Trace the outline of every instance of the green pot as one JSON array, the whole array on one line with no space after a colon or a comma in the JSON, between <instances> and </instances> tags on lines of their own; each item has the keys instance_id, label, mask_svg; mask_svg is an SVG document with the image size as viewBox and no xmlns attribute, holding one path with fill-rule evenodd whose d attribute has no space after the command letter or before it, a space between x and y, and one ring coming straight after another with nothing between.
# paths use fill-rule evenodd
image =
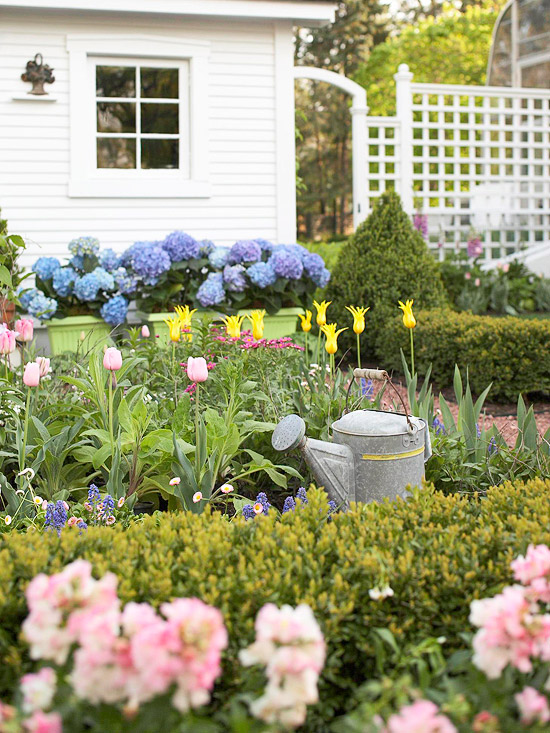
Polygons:
<instances>
[{"instance_id":1,"label":"green pot","mask_svg":"<svg viewBox=\"0 0 550 733\"><path fill-rule=\"evenodd\" d=\"M65 352L88 351L99 344L110 344L111 326L104 321L93 316L72 316L61 319L53 319L47 323L47 328L50 345L51 355L58 355ZM80 338L84 333L84 339Z\"/></svg>"},{"instance_id":2,"label":"green pot","mask_svg":"<svg viewBox=\"0 0 550 733\"><path fill-rule=\"evenodd\" d=\"M278 339L286 336L290 336L295 333L299 314L305 313L302 308L290 307L288 308L281 308L278 312L273 315L266 315L264 319L264 338L268 340ZM243 325L243 329L251 329L250 322L245 318ZM250 314L253 309L248 309L239 311L239 315L243 315Z\"/></svg>"}]
</instances>

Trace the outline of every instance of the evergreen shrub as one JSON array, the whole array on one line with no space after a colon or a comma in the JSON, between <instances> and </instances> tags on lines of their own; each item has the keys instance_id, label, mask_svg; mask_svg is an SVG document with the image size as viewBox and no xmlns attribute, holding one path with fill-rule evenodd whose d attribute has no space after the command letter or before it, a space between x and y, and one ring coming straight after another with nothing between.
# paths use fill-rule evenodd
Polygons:
<instances>
[{"instance_id":1,"label":"evergreen shrub","mask_svg":"<svg viewBox=\"0 0 550 733\"><path fill-rule=\"evenodd\" d=\"M468 618L470 600L491 596L511 581L509 562L531 543L550 543L550 481L536 480L493 488L484 499L439 494L430 487L415 491L408 501L354 506L326 522L327 500L323 491L309 490L309 504L279 517L271 514L248 521L238 519L230 523L218 513L197 515L190 512L151 516L125 530L120 527L91 528L79 535L78 530L64 530L59 539L56 534L33 531L0 535L0 665L1 697L5 700L28 663L26 646L20 632L26 613L24 589L38 572L53 573L79 557L91 561L96 577L112 570L118 577L121 601L148 601L155 605L179 596L195 596L222 609L231 641L212 704L220 707L240 686L242 669L237 662L237 651L252 642L255 615L265 602L311 605L327 641L327 663L321 679L320 703L310 712L305 730L320 732L346 706L357 686L381 672L375 668L372 629L388 627L401 646L435 636L446 637L445 652L468 646L460 634L470 628ZM372 601L368 590L390 584L395 595L384 600Z\"/></svg>"},{"instance_id":2,"label":"evergreen shrub","mask_svg":"<svg viewBox=\"0 0 550 733\"><path fill-rule=\"evenodd\" d=\"M537 392L550 394L550 362L548 351L550 340L550 319L533 319L513 317L479 316L461 312L457 313L447 309L416 312L417 325L414 331L415 353L415 367L422 376L432 362L432 378L441 388L452 385L455 363L459 366L464 376L468 369L471 390L479 395L491 382L490 400L515 402L519 393L525 394ZM398 316L387 322L378 339L377 346L381 367L402 371L400 348L409 359L409 331L403 327L402 319Z\"/></svg>"},{"instance_id":3,"label":"evergreen shrub","mask_svg":"<svg viewBox=\"0 0 550 733\"><path fill-rule=\"evenodd\" d=\"M416 308L429 308L443 305L447 300L438 264L429 252L425 241L420 233L414 229L410 218L403 210L399 196L393 192L386 192L377 199L371 214L359 227L348 243L343 246L333 272L325 297L333 303L329 309L329 321L337 321L340 327L347 325L351 318L349 312L345 310L346 305L369 306L370 310L366 316L367 325L363 341L372 356L376 341L385 323L397 313L398 300L414 299ZM342 347L354 346L355 342L354 332L350 329L340 336Z\"/></svg>"}]
</instances>

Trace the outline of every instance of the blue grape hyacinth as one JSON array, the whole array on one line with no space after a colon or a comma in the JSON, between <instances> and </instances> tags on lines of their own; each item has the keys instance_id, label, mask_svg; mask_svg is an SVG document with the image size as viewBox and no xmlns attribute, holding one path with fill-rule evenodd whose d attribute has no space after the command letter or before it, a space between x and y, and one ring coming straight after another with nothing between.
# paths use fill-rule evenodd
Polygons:
<instances>
[{"instance_id":1,"label":"blue grape hyacinth","mask_svg":"<svg viewBox=\"0 0 550 733\"><path fill-rule=\"evenodd\" d=\"M53 502L49 502L46 509L46 515L44 527L45 530L55 530L60 537L62 528L66 525L67 519L67 510L63 501L59 500L54 504Z\"/></svg>"}]
</instances>

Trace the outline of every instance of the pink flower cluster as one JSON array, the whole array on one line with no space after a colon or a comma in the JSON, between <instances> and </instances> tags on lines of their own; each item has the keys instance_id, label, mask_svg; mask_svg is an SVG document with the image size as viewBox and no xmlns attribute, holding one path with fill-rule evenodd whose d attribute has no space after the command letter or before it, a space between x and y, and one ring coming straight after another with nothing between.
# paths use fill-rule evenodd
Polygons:
<instances>
[{"instance_id":1,"label":"pink flower cluster","mask_svg":"<svg viewBox=\"0 0 550 733\"><path fill-rule=\"evenodd\" d=\"M531 687L527 687L521 692L514 696L519 709L522 723L528 725L537 722L542 723L546 723L550 721L550 709L546 697Z\"/></svg>"},{"instance_id":2,"label":"pink flower cluster","mask_svg":"<svg viewBox=\"0 0 550 733\"><path fill-rule=\"evenodd\" d=\"M508 664L525 673L532 670L534 659L550 662L550 615L541 608L539 602L547 603L550 598L548 579L550 572L550 550L545 546L530 546L525 557L520 557L511 564L516 579L524 584L506 587L502 592L493 598L473 601L471 605L470 620L479 629L473 640L474 655L472 662L491 679L497 679Z\"/></svg>"},{"instance_id":3,"label":"pink flower cluster","mask_svg":"<svg viewBox=\"0 0 550 733\"><path fill-rule=\"evenodd\" d=\"M399 713L392 715L388 720L387 726L383 729L383 733L456 733L457 730L448 717L440 713L438 708L433 702L426 700L417 700L413 704L402 707Z\"/></svg>"},{"instance_id":4,"label":"pink flower cluster","mask_svg":"<svg viewBox=\"0 0 550 733\"><path fill-rule=\"evenodd\" d=\"M195 598L178 600L161 605L162 617L148 604L128 603L122 612L116 590L117 578L109 573L97 582L91 575L91 564L79 559L54 576L38 575L27 588L27 597L30 613L23 626L24 632L31 645L32 658L50 659L59 664L65 664L72 646L76 645L71 683L77 695L91 703L125 704L127 710L136 711L141 704L174 688L173 705L182 712L206 703L220 668L221 651L227 646L227 634L220 611Z\"/></svg>"},{"instance_id":5,"label":"pink flower cluster","mask_svg":"<svg viewBox=\"0 0 550 733\"><path fill-rule=\"evenodd\" d=\"M279 723L290 728L295 728L303 724L306 717L307 705L318 701L317 681L325 660L325 646L322 633L309 606L301 604L295 608L287 605L279 608L273 604L266 604L259 612L255 622L256 638L253 644L240 653L241 662L246 666L257 664L265 665L268 681L264 694L252 703L251 711L255 717L268 723Z\"/></svg>"},{"instance_id":6,"label":"pink flower cluster","mask_svg":"<svg viewBox=\"0 0 550 733\"><path fill-rule=\"evenodd\" d=\"M220 335L215 337L216 341L234 343L240 348L244 350L261 348L276 349L284 349L289 348L304 351L304 347L294 343L292 337L282 337L278 339L274 339L268 340L264 338L259 340L255 340L250 330L241 331L241 336L237 338L229 337Z\"/></svg>"}]
</instances>

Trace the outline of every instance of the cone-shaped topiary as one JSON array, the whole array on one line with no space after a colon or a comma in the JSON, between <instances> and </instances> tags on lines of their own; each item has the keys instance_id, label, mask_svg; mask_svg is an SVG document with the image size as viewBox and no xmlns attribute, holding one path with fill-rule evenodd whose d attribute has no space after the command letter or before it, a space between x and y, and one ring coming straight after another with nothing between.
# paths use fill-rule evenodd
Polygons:
<instances>
[{"instance_id":1,"label":"cone-shaped topiary","mask_svg":"<svg viewBox=\"0 0 550 733\"><path fill-rule=\"evenodd\" d=\"M414 308L424 309L445 304L446 298L438 264L430 253L421 234L414 229L410 218L403 210L399 196L392 192L387 192L378 198L368 219L360 225L348 244L342 248L325 296L327 300L333 300L328 313L330 321L336 321L340 326L351 325L351 317L345 306L350 305L371 307L366 316L366 329L361 339L363 348L372 358L376 353L378 340L383 337L384 323L398 312L398 300L414 299ZM351 328L342 334L340 344L342 348L354 347L355 337Z\"/></svg>"}]
</instances>

